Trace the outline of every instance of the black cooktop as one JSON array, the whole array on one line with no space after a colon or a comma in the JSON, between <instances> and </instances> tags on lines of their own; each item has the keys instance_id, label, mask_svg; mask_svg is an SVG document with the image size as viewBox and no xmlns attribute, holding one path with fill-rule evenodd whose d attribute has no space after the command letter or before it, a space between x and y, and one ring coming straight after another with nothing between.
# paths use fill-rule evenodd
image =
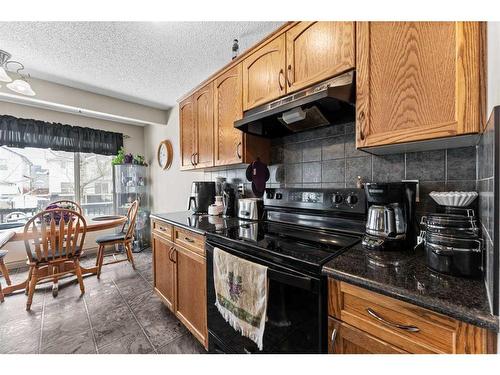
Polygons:
<instances>
[{"instance_id":1,"label":"black cooktop","mask_svg":"<svg viewBox=\"0 0 500 375\"><path fill-rule=\"evenodd\" d=\"M214 233L207 234L208 239L223 246L236 247L239 251L255 257L284 265L304 271L320 272L323 265L330 259L360 241L360 237L316 228L265 221L259 222L240 222L240 225L223 229Z\"/></svg>"}]
</instances>

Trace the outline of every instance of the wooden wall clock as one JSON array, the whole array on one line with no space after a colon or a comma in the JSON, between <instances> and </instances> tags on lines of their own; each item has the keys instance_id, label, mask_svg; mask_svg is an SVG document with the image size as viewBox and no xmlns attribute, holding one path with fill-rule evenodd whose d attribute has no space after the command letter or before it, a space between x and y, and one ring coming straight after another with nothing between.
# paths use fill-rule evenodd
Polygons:
<instances>
[{"instance_id":1,"label":"wooden wall clock","mask_svg":"<svg viewBox=\"0 0 500 375\"><path fill-rule=\"evenodd\" d=\"M164 170L165 170L169 169L172 164L173 154L173 150L171 142L169 140L165 140L159 143L157 154L157 160L160 167Z\"/></svg>"}]
</instances>

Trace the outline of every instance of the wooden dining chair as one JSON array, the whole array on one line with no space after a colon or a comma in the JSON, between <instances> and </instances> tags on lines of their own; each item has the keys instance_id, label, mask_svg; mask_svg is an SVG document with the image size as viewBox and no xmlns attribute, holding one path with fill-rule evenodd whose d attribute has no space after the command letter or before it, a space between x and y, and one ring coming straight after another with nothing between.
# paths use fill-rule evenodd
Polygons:
<instances>
[{"instance_id":1,"label":"wooden dining chair","mask_svg":"<svg viewBox=\"0 0 500 375\"><path fill-rule=\"evenodd\" d=\"M73 274L77 277L82 295L85 291L82 274L79 261L82 250L87 229L85 218L78 212L68 209L56 208L38 213L27 222L24 228L25 246L28 258L29 271L28 294L26 309L30 310L37 282L51 280L56 284L59 278L68 274Z\"/></svg>"},{"instance_id":2,"label":"wooden dining chair","mask_svg":"<svg viewBox=\"0 0 500 375\"><path fill-rule=\"evenodd\" d=\"M9 272L4 262L4 259L7 254L8 254L8 250L0 250L0 272L3 276L4 277L7 284L7 285L11 285L11 281L10 277Z\"/></svg>"},{"instance_id":3,"label":"wooden dining chair","mask_svg":"<svg viewBox=\"0 0 500 375\"><path fill-rule=\"evenodd\" d=\"M46 210L49 209L54 206L59 206L59 208L64 208L72 210L77 212L81 215L83 215L83 211L81 206L76 202L69 200L59 200L57 201L51 202L46 208ZM56 208L58 207L53 207Z\"/></svg>"},{"instance_id":4,"label":"wooden dining chair","mask_svg":"<svg viewBox=\"0 0 500 375\"><path fill-rule=\"evenodd\" d=\"M97 274L97 278L100 278L102 266L126 261L130 262L134 270L135 266L132 253L132 247L131 245L133 241L139 203L136 199L130 206L127 213L127 220L122 227L120 232L105 235L95 238L98 245L98 252L96 260L96 264L98 268ZM117 245L121 245L125 248L127 259L116 260L104 263L104 254L106 246L114 246Z\"/></svg>"}]
</instances>

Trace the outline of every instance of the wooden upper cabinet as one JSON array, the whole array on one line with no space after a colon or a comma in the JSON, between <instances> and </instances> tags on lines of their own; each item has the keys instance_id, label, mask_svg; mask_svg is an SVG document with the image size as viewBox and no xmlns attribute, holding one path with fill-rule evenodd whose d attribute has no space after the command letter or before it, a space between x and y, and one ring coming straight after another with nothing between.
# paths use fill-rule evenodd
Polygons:
<instances>
[{"instance_id":1,"label":"wooden upper cabinet","mask_svg":"<svg viewBox=\"0 0 500 375\"><path fill-rule=\"evenodd\" d=\"M287 92L298 90L352 69L355 67L355 22L300 22L286 32L286 64Z\"/></svg>"},{"instance_id":2,"label":"wooden upper cabinet","mask_svg":"<svg viewBox=\"0 0 500 375\"><path fill-rule=\"evenodd\" d=\"M215 146L214 164L217 166L233 164L242 162L243 133L234 127L234 121L241 119L243 114L242 101L242 64L238 64L217 78L214 83L214 124Z\"/></svg>"},{"instance_id":3,"label":"wooden upper cabinet","mask_svg":"<svg viewBox=\"0 0 500 375\"><path fill-rule=\"evenodd\" d=\"M213 167L213 148L214 144L213 137L214 122L213 115L213 82L211 82L193 94L193 98L195 109L196 145L195 160L196 168Z\"/></svg>"},{"instance_id":4,"label":"wooden upper cabinet","mask_svg":"<svg viewBox=\"0 0 500 375\"><path fill-rule=\"evenodd\" d=\"M181 159L181 169L189 169L194 168L194 158L196 151L196 134L195 111L193 99L194 98L190 97L180 103L179 108L180 137Z\"/></svg>"},{"instance_id":5,"label":"wooden upper cabinet","mask_svg":"<svg viewBox=\"0 0 500 375\"><path fill-rule=\"evenodd\" d=\"M285 60L285 34L281 35L272 40L254 52L249 56L243 60L243 110L247 110L251 108L265 103L277 98L286 93Z\"/></svg>"},{"instance_id":6,"label":"wooden upper cabinet","mask_svg":"<svg viewBox=\"0 0 500 375\"><path fill-rule=\"evenodd\" d=\"M356 32L356 60L357 78L356 111L357 147L368 147L432 139L479 132L483 120L484 88L481 84L483 64L482 51L484 24L479 22L358 22Z\"/></svg>"}]
</instances>

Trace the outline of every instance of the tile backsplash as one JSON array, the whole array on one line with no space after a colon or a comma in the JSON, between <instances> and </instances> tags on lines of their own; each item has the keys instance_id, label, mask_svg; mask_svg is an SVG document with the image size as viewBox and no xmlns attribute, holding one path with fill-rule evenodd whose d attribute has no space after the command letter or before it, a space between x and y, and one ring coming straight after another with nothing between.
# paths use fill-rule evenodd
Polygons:
<instances>
[{"instance_id":1,"label":"tile backsplash","mask_svg":"<svg viewBox=\"0 0 500 375\"><path fill-rule=\"evenodd\" d=\"M417 211L424 212L434 210L436 204L427 196L430 191L463 190L476 190L476 146L453 149L406 153L377 156L355 149L355 140L354 123L330 126L273 139L272 144L270 170L271 176L267 187L307 187L338 188L355 186L359 175L365 182L374 181L380 182L399 181L406 179L415 179L420 181L420 202L417 206ZM232 183L245 183L246 194L251 195L251 189L245 178L245 166L237 168L230 168L205 172L205 179L211 181L217 176L225 177Z\"/></svg>"}]
</instances>

